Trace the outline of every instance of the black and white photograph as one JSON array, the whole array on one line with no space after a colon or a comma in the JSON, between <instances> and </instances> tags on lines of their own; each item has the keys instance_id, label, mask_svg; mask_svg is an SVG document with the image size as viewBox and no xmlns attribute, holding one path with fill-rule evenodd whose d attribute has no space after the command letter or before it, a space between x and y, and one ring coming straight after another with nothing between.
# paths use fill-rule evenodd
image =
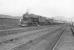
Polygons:
<instances>
[{"instance_id":1,"label":"black and white photograph","mask_svg":"<svg viewBox=\"0 0 74 50\"><path fill-rule=\"evenodd\" d=\"M74 50L74 0L0 0L0 50Z\"/></svg>"}]
</instances>

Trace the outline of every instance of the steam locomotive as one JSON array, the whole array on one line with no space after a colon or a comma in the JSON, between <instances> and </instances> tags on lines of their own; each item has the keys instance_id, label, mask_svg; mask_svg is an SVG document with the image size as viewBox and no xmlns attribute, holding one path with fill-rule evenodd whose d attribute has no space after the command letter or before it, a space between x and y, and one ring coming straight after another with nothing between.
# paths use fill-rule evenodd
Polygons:
<instances>
[{"instance_id":1,"label":"steam locomotive","mask_svg":"<svg viewBox=\"0 0 74 50\"><path fill-rule=\"evenodd\" d=\"M47 19L44 17L38 15L30 14L27 13L23 15L22 19L20 19L20 26L39 26L48 25L52 23Z\"/></svg>"}]
</instances>

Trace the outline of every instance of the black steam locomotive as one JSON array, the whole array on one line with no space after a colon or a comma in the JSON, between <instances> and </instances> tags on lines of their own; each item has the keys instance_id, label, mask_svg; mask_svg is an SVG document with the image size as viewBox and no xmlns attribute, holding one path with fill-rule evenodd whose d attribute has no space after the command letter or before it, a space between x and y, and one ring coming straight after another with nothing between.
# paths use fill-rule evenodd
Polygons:
<instances>
[{"instance_id":1,"label":"black steam locomotive","mask_svg":"<svg viewBox=\"0 0 74 50\"><path fill-rule=\"evenodd\" d=\"M37 15L31 14L25 13L27 14L24 14L22 19L20 21L20 25L23 26L39 26L48 25L52 23L47 19L44 17Z\"/></svg>"}]
</instances>

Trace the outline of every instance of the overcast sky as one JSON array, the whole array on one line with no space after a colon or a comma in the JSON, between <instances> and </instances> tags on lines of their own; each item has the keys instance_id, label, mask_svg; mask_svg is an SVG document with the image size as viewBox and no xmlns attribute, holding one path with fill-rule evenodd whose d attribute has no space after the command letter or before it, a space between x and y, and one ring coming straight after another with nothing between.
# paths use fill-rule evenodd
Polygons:
<instances>
[{"instance_id":1,"label":"overcast sky","mask_svg":"<svg viewBox=\"0 0 74 50\"><path fill-rule=\"evenodd\" d=\"M29 9L30 12L33 13L40 15L47 16L45 17L58 16L64 16L70 18L68 17L73 17L74 15L74 0L0 0L0 14L6 14L16 16L20 16L27 11L25 10L28 9Z\"/></svg>"}]
</instances>

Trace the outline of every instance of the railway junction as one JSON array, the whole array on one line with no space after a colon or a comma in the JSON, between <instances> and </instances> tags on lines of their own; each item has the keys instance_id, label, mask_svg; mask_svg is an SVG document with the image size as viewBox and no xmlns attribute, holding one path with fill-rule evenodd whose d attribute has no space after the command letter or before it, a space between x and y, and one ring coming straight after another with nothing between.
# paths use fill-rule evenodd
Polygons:
<instances>
[{"instance_id":1,"label":"railway junction","mask_svg":"<svg viewBox=\"0 0 74 50\"><path fill-rule=\"evenodd\" d=\"M0 50L74 50L74 38L73 34L74 28L73 26L70 26L66 24L62 24L64 25L60 25L46 26L42 26L32 27L28 27L22 28L24 27L20 28L15 28L3 30L4 29L0 30Z\"/></svg>"}]
</instances>

